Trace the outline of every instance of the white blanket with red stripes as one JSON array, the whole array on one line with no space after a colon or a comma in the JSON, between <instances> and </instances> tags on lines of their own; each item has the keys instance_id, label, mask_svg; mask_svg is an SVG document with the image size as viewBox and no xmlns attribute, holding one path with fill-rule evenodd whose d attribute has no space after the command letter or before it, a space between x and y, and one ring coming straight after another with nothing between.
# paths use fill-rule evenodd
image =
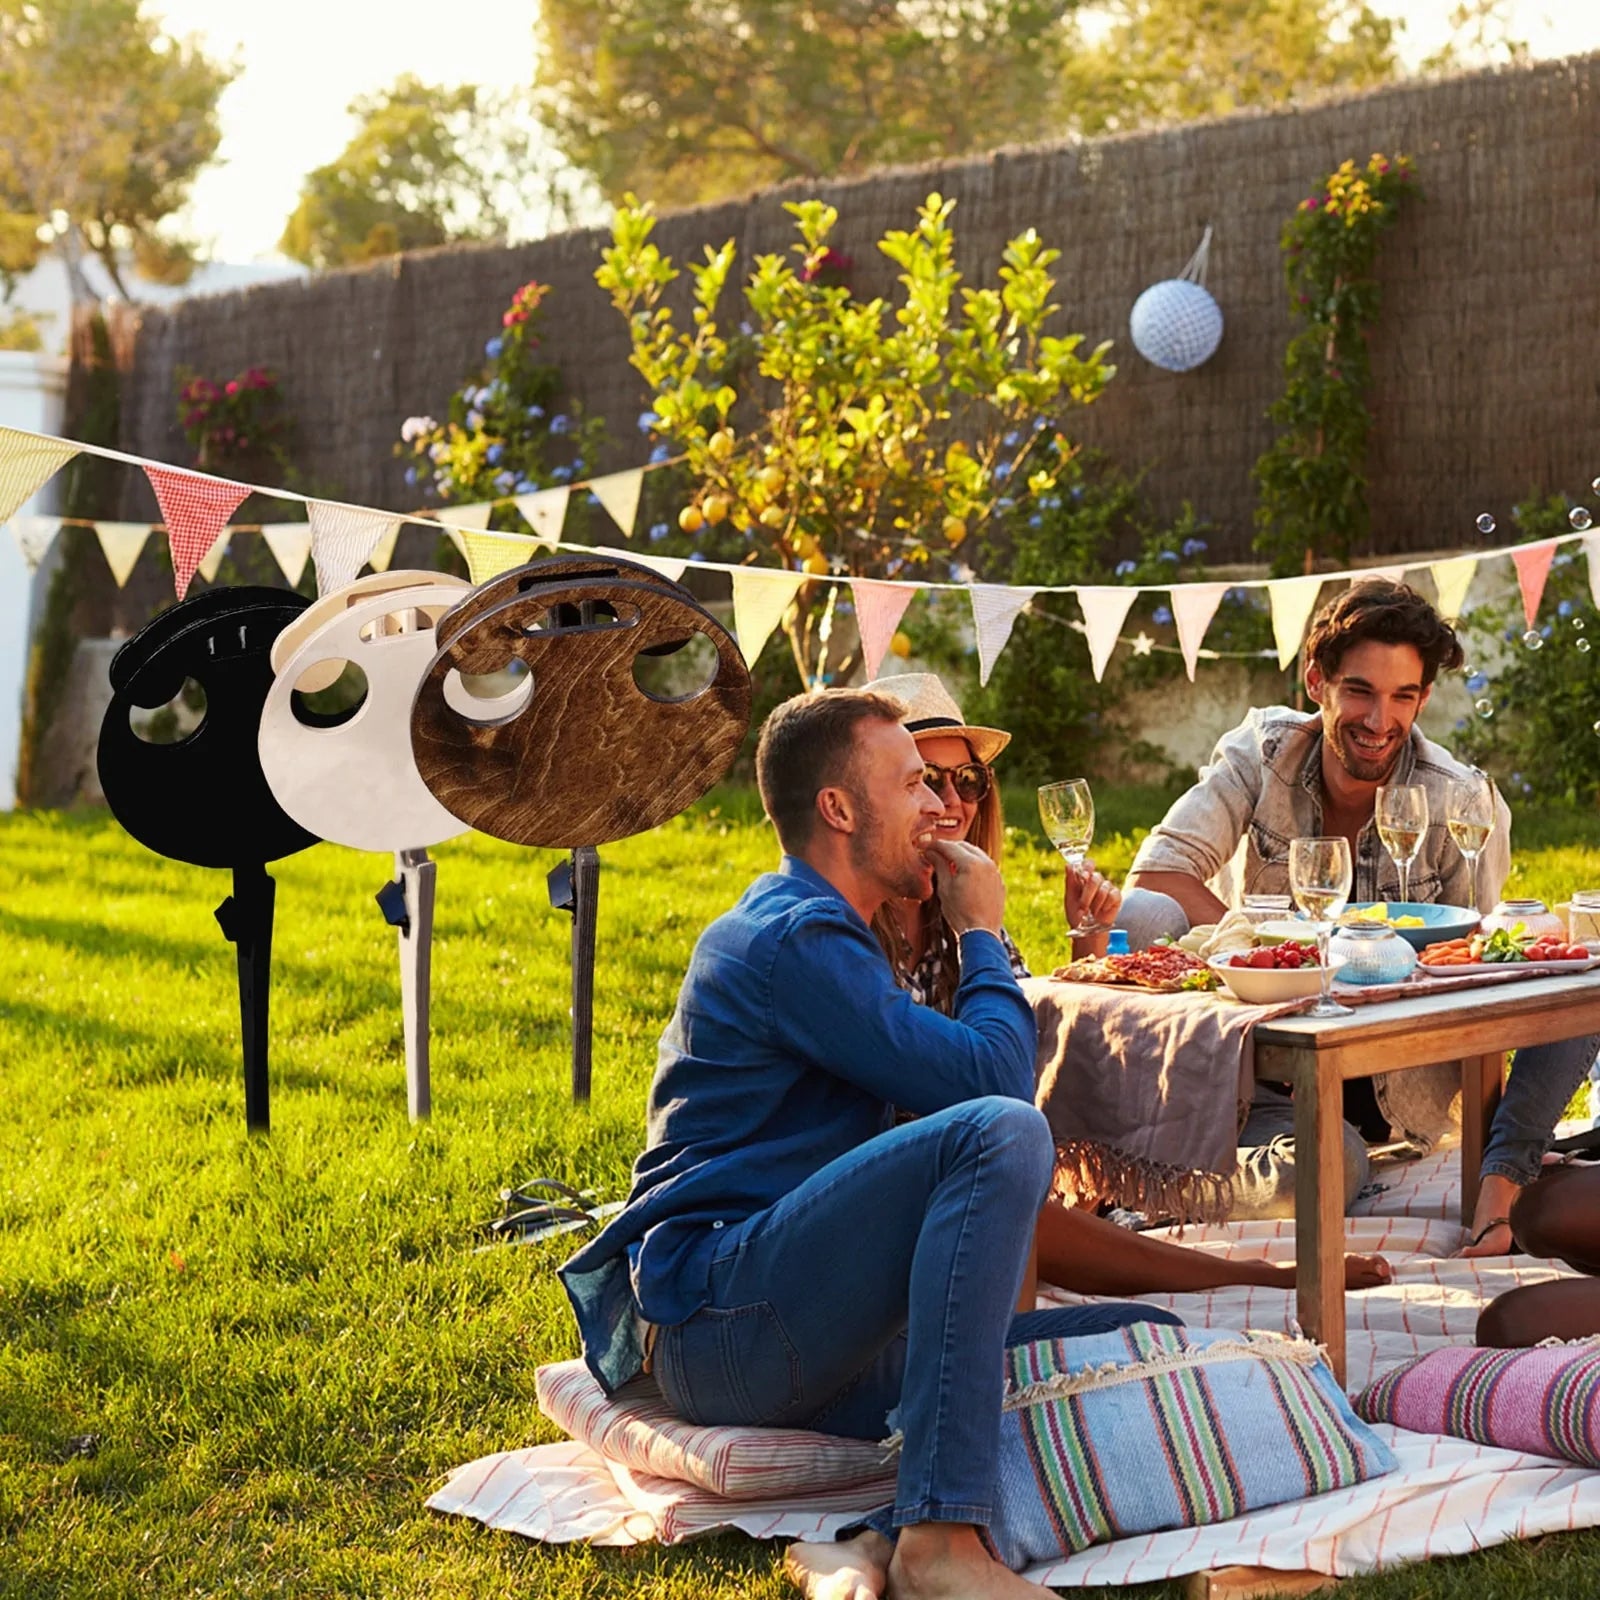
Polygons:
<instances>
[{"instance_id":1,"label":"white blanket with red stripes","mask_svg":"<svg viewBox=\"0 0 1600 1600\"><path fill-rule=\"evenodd\" d=\"M1600 1472L1542 1458L1379 1426L1401 1463L1397 1472L1347 1490L1213 1525L1117 1541L1033 1570L1027 1576L1052 1588L1141 1583L1220 1566L1245 1565L1346 1575L1600 1523ZM799 1500L735 1502L687 1485L632 1472L572 1442L496 1454L460 1467L428 1502L431 1508L537 1539L623 1545L655 1540L670 1543L714 1529L736 1528L758 1538L825 1538L870 1507L859 1496L814 1494ZM1385 1254L1395 1271L1392 1285L1347 1296L1348 1385L1352 1393L1395 1364L1445 1344L1471 1344L1479 1310L1506 1289L1563 1275L1564 1268L1526 1258L1449 1259L1461 1241L1457 1155L1450 1151L1380 1171L1387 1191L1359 1204L1346 1225L1346 1249ZM1238 1287L1203 1294L1145 1296L1195 1325L1293 1331L1293 1295L1284 1291ZM1183 1243L1236 1258L1290 1259L1295 1251L1293 1222L1190 1227ZM1040 1305L1070 1303L1080 1298L1051 1290Z\"/></svg>"}]
</instances>

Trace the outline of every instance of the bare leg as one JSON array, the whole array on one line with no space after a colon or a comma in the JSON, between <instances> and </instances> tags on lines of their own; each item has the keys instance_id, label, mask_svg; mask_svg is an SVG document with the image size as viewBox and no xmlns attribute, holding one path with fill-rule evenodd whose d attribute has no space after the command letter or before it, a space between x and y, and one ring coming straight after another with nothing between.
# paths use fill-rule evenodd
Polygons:
<instances>
[{"instance_id":1,"label":"bare leg","mask_svg":"<svg viewBox=\"0 0 1600 1600\"><path fill-rule=\"evenodd\" d=\"M1040 1212L1037 1233L1039 1277L1077 1293L1111 1296L1202 1291L1233 1285L1254 1285L1291 1289L1296 1286L1296 1265L1255 1261L1231 1261L1125 1229L1090 1212L1050 1200ZM1392 1280L1388 1263L1380 1256L1348 1255L1345 1259L1345 1288L1368 1289Z\"/></svg>"},{"instance_id":2,"label":"bare leg","mask_svg":"<svg viewBox=\"0 0 1600 1600\"><path fill-rule=\"evenodd\" d=\"M785 1571L808 1600L879 1600L885 1593L894 1546L880 1534L868 1528L850 1540L830 1543L798 1542L788 1548L785 1558Z\"/></svg>"},{"instance_id":3,"label":"bare leg","mask_svg":"<svg viewBox=\"0 0 1600 1600\"><path fill-rule=\"evenodd\" d=\"M1600 1283L1591 1279L1570 1279L1522 1287L1498 1296L1480 1315L1474 1341L1481 1346L1496 1348L1527 1348L1553 1337L1565 1340L1588 1338L1600 1333Z\"/></svg>"},{"instance_id":4,"label":"bare leg","mask_svg":"<svg viewBox=\"0 0 1600 1600\"><path fill-rule=\"evenodd\" d=\"M888 1569L888 1600L1037 1600L1048 1591L1014 1574L990 1556L972 1525L947 1523L925 1523L902 1528Z\"/></svg>"},{"instance_id":5,"label":"bare leg","mask_svg":"<svg viewBox=\"0 0 1600 1600\"><path fill-rule=\"evenodd\" d=\"M1555 1165L1547 1169L1534 1183L1522 1190L1510 1208L1511 1227L1519 1243L1531 1256L1558 1259L1579 1270L1594 1275L1600 1274L1600 1166Z\"/></svg>"}]
</instances>

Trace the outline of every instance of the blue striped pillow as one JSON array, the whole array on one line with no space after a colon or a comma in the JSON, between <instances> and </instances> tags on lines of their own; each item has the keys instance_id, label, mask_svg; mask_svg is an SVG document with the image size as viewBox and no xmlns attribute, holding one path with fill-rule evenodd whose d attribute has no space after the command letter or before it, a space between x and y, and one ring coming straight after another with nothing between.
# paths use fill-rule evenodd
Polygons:
<instances>
[{"instance_id":1,"label":"blue striped pillow","mask_svg":"<svg viewBox=\"0 0 1600 1600\"><path fill-rule=\"evenodd\" d=\"M1138 1323L1100 1336L1030 1340L1007 1349L1006 1423L1002 1435L996 1518L988 1532L997 1557L1014 1570L1124 1536L1217 1522L1260 1508L1336 1490L1388 1472L1397 1465L1391 1452L1355 1414L1313 1344L1222 1330Z\"/></svg>"}]
</instances>

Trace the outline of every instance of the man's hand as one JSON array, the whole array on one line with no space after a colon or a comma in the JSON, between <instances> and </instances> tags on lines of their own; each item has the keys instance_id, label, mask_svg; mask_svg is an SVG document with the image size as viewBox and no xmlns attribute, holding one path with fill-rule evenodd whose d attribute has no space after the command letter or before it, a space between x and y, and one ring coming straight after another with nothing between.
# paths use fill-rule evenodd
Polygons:
<instances>
[{"instance_id":1,"label":"man's hand","mask_svg":"<svg viewBox=\"0 0 1600 1600\"><path fill-rule=\"evenodd\" d=\"M985 852L966 842L950 840L933 840L927 848L933 857L940 907L946 921L957 935L977 928L999 934L1004 914L1005 890L998 866Z\"/></svg>"}]
</instances>

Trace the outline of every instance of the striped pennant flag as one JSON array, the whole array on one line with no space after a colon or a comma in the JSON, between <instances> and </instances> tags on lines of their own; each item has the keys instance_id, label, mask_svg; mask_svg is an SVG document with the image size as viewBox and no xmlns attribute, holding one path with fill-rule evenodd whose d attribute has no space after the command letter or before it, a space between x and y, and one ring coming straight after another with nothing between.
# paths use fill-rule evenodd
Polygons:
<instances>
[{"instance_id":1,"label":"striped pennant flag","mask_svg":"<svg viewBox=\"0 0 1600 1600\"><path fill-rule=\"evenodd\" d=\"M327 594L344 587L355 578L375 547L401 519L388 514L346 504L312 500L308 504L312 556L315 566L319 594Z\"/></svg>"},{"instance_id":2,"label":"striped pennant flag","mask_svg":"<svg viewBox=\"0 0 1600 1600\"><path fill-rule=\"evenodd\" d=\"M1035 589L973 583L969 588L980 668L980 684L986 684L998 657L1009 640L1016 618L1026 607L1036 593Z\"/></svg>"},{"instance_id":3,"label":"striped pennant flag","mask_svg":"<svg viewBox=\"0 0 1600 1600\"><path fill-rule=\"evenodd\" d=\"M38 437L16 429L0 428L0 521L8 521L58 470L80 452L77 446L65 440Z\"/></svg>"}]
</instances>

